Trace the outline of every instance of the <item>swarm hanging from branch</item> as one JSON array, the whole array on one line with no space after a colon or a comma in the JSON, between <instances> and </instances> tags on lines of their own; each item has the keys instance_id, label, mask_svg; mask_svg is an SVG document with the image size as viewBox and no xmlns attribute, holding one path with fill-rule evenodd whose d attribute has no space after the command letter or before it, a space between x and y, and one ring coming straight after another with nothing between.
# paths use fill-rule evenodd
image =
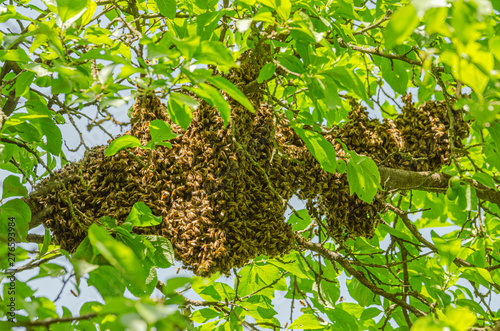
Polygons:
<instances>
[{"instance_id":1,"label":"swarm hanging from branch","mask_svg":"<svg viewBox=\"0 0 500 331\"><path fill-rule=\"evenodd\" d=\"M141 201L150 207L154 215L162 215L163 221L159 226L134 229L138 234L156 234L164 236L172 242L177 258L197 274L208 275L218 271L226 274L234 267L240 267L258 255L276 256L291 250L294 240L291 226L285 222L284 215L288 200L295 194L310 201L307 206L325 216L330 235L339 238L343 235L372 237L382 205L376 201L369 205L350 193L346 174L332 174L324 171L309 152L299 136L278 117L259 91L246 94L256 110L255 115L223 93L231 107L231 122L226 129L217 110L203 100L194 112L191 124L186 131L173 123L167 114L166 108L154 95L143 95L137 98L131 120L132 128L129 133L145 144L150 140L149 123L156 119L168 122L179 137L170 140L172 148L160 146L150 152L136 148L131 152L148 164L146 168L134 157L122 151L111 157L104 157L104 147L96 147L81 162L67 165L56 174L65 181L69 195L59 188L55 178L46 178L38 187L51 187L42 195L31 195L28 200L34 214L43 214L43 224L52 230L62 248L73 252L86 235L85 228L103 216L110 216L123 223L135 202ZM372 157L377 164L405 170L436 170L450 161L450 148L448 138L449 121L443 102L429 101L416 108L411 102L411 96L406 96L403 112L395 120L369 120L366 111L353 100L349 121L324 137L336 147L338 157L344 155L337 137L351 150ZM231 69L226 78L239 87L246 86L257 78L262 59L247 54L242 60L241 69ZM461 147L460 139L468 135L468 124L463 121L461 111L455 111L455 146Z\"/></svg>"}]
</instances>

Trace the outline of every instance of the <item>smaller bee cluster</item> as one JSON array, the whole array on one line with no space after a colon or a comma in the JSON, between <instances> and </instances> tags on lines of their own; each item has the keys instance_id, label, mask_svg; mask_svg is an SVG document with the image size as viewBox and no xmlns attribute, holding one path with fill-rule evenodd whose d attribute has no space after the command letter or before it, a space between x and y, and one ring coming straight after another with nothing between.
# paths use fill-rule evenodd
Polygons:
<instances>
[{"instance_id":1,"label":"smaller bee cluster","mask_svg":"<svg viewBox=\"0 0 500 331\"><path fill-rule=\"evenodd\" d=\"M331 134L325 135L325 139L332 143L335 148L338 157L348 162L342 147L335 139L339 138L351 150L360 155L366 155L372 158L376 164L411 171L435 171L451 162L451 151L449 137L450 122L445 101L427 101L416 108L410 93L404 96L404 106L401 113L393 119L386 119L382 122L375 119L369 119L367 111L354 99L350 100L351 110L345 123L341 126L333 128ZM293 170L295 177L300 180L293 185L298 191L300 198L307 200L307 207L311 215L325 216L329 234L338 239L348 236L372 237L379 219L379 214L384 211L381 203L376 200L369 204L359 199L356 194L351 195L346 174L333 174L323 171L318 163L307 150L304 144L288 127L283 126L278 128L276 136L279 144L290 158L286 159L287 167ZM463 145L461 141L469 135L469 125L463 118L463 110L452 110L454 125L454 145L459 152Z\"/></svg>"},{"instance_id":2,"label":"smaller bee cluster","mask_svg":"<svg viewBox=\"0 0 500 331\"><path fill-rule=\"evenodd\" d=\"M359 154L369 155L377 164L395 168L413 171L437 171L444 165L450 163L451 151L449 136L450 120L445 101L428 101L417 107L412 102L412 95L408 94L403 97L404 105L402 113L393 119L386 119L382 122L375 119L369 119L365 108L359 105L355 100L351 99L352 110L348 117L348 121L340 128L338 138L346 144L348 148L355 151ZM463 118L463 110L451 110L454 123L454 145L459 152L463 145L462 140L469 135L469 125Z\"/></svg>"},{"instance_id":3,"label":"smaller bee cluster","mask_svg":"<svg viewBox=\"0 0 500 331\"><path fill-rule=\"evenodd\" d=\"M223 92L231 108L231 120L227 128L217 109L201 100L186 131L172 122L164 105L153 95L139 95L133 108L130 134L138 138L144 146L150 141L149 123L156 119L166 121L179 136L170 140L171 148L160 146L153 150L135 149L118 153L110 157L104 157L105 147L98 147L90 151L81 162L68 165L40 183L36 189L45 193L30 196L27 200L34 214L43 214L43 224L51 229L62 248L73 252L86 235L86 228L103 216L109 216L123 223L135 202L141 201L151 208L153 214L163 216L161 225L134 229L135 233L162 235L172 242L177 258L196 274L208 276L218 271L227 275L232 268L242 266L258 255L275 256L285 253L294 246L292 227L286 223L284 215L288 200L295 194L306 201L310 214L326 220L329 234L338 240L346 235L372 237L382 206L377 200L369 204L350 194L347 174L332 174L324 171L300 138L265 101L262 93L257 90L246 94L256 110L253 114ZM335 139L339 138L351 150L371 157L376 163L396 168L421 171L436 170L451 161L448 131L450 123L444 102L429 101L416 108L407 95L402 113L393 120L370 120L365 110L355 100L351 101L352 110L346 123L333 129L325 138L335 147L338 157L348 161L341 146ZM256 54L244 53L240 69L231 69L224 77L242 89L257 78L262 62ZM461 111L454 111L455 132L454 145L461 148L461 139L468 135L468 124L463 120Z\"/></svg>"}]
</instances>

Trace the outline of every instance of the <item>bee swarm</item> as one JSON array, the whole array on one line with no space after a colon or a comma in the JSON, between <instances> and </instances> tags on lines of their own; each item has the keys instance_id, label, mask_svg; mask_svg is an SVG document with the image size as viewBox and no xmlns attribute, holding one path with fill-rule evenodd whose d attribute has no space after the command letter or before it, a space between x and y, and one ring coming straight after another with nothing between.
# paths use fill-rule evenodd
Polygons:
<instances>
[{"instance_id":1,"label":"bee swarm","mask_svg":"<svg viewBox=\"0 0 500 331\"><path fill-rule=\"evenodd\" d=\"M163 235L172 242L177 258L197 274L208 275L218 271L226 274L234 267L240 267L258 255L276 256L291 250L293 243L292 225L285 223L286 202L295 194L309 201L307 205L310 210L325 216L329 232L337 238L346 233L351 236L372 236L382 206L376 201L369 205L350 193L346 174L332 174L324 171L295 132L276 117L260 92L246 94L257 110L254 115L237 102L226 96L231 107L231 123L225 129L221 117L216 109L203 101L193 113L193 119L187 131L176 125L168 117L166 107L153 95L144 95L137 98L131 121L132 127L130 134L139 138L144 145L150 140L149 122L157 118L171 124L173 132L182 135L171 140L172 148L159 146L150 153L137 148L131 151L148 162L147 170L123 150L112 157L104 157L104 146L93 149L80 163L68 164L57 173L70 193L69 197L77 218L86 226L103 216L110 216L121 222L125 220L134 203L141 201L150 207L154 215L162 215L163 221L159 226L133 229L135 233ZM343 157L343 150L335 139L339 138L349 149L370 157L377 163L390 167L417 171L436 170L450 161L450 148L448 138L449 121L444 102L429 101L416 108L411 102L411 96L406 96L403 112L395 120L369 120L366 111L353 100L348 122L324 137L336 147L338 157ZM55 184L46 194L27 197L34 214L43 210L43 224L51 230L63 249L74 251L87 233L72 220L66 192ZM241 87L256 79L259 73L258 66L247 66L243 69L232 69L226 77L234 84ZM461 140L468 135L468 124L463 121L461 111L455 111L455 147L461 147ZM46 177L37 187L42 188L55 180Z\"/></svg>"}]
</instances>

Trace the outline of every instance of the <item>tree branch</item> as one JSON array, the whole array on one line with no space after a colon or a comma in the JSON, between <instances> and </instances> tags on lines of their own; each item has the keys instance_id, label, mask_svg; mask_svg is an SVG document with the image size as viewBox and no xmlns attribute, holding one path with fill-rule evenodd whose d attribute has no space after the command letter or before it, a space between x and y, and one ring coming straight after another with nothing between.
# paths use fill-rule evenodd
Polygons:
<instances>
[{"instance_id":1,"label":"tree branch","mask_svg":"<svg viewBox=\"0 0 500 331\"><path fill-rule=\"evenodd\" d=\"M90 313L76 317L68 316L70 317L53 318L49 318L41 320L27 321L18 322L11 325L13 327L23 327L21 326L27 327L42 326L48 328L50 325L58 323L71 322L82 320L88 320L93 318L97 316L97 313Z\"/></svg>"},{"instance_id":2,"label":"tree branch","mask_svg":"<svg viewBox=\"0 0 500 331\"><path fill-rule=\"evenodd\" d=\"M397 214L401 219L405 225L410 231L417 239L419 241L434 252L438 254L439 253L437 249L434 244L425 239L420 233L417 228L409 218L407 213L393 205L380 198L377 199L387 208ZM459 267L474 267L476 266L460 258L454 258L453 263ZM489 283L493 286L500 291L500 285L493 283ZM496 266L494 266L487 268L489 267L483 269L490 270L495 270L491 268L496 268Z\"/></svg>"},{"instance_id":3,"label":"tree branch","mask_svg":"<svg viewBox=\"0 0 500 331\"><path fill-rule=\"evenodd\" d=\"M392 14L391 10L387 10L386 15L379 21L373 24L366 27L361 30L353 32L353 35L357 35L362 34L372 29L376 28L386 21L390 19L390 17Z\"/></svg>"},{"instance_id":4,"label":"tree branch","mask_svg":"<svg viewBox=\"0 0 500 331\"><path fill-rule=\"evenodd\" d=\"M428 315L425 312L412 306L400 299L395 294L387 292L378 287L369 280L366 277L363 273L358 271L352 267L350 263L339 254L333 251L327 249L318 243L313 243L297 234L296 239L300 246L320 254L324 258L334 263L338 263L350 274L375 294L379 295L410 311L418 317L424 316Z\"/></svg>"},{"instance_id":5,"label":"tree branch","mask_svg":"<svg viewBox=\"0 0 500 331\"><path fill-rule=\"evenodd\" d=\"M337 41L340 46L344 48L348 48L358 52L374 55L382 57L393 60L398 60L406 62L412 65L421 66L423 65L423 61L419 61L409 58L404 55L388 53L381 52L379 48L368 48L357 46L351 43L347 43L341 38L337 38ZM327 41L334 42L334 40L328 37Z\"/></svg>"},{"instance_id":6,"label":"tree branch","mask_svg":"<svg viewBox=\"0 0 500 331\"><path fill-rule=\"evenodd\" d=\"M412 190L412 189L431 192L445 193L448 187L448 182L451 176L443 173L421 172L416 172L379 166L379 169L382 187L387 190ZM485 200L500 206L500 192L490 188L472 179L463 180L474 188L479 199Z\"/></svg>"}]
</instances>

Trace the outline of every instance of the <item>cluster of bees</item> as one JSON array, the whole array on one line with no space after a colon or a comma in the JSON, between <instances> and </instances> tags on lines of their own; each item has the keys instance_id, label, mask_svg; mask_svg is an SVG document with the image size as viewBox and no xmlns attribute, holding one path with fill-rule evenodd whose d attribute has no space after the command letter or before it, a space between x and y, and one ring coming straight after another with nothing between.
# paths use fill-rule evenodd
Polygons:
<instances>
[{"instance_id":1,"label":"cluster of bees","mask_svg":"<svg viewBox=\"0 0 500 331\"><path fill-rule=\"evenodd\" d=\"M369 155L377 164L400 169L415 171L437 171L445 164L450 164L451 150L448 132L450 123L445 101L427 101L416 108L412 100L412 95L408 94L403 97L404 105L401 113L395 119L386 119L382 122L375 119L370 120L365 109L359 105L356 101L351 99L352 110L348 117L348 121L339 131L337 137L347 145L349 149L356 151L358 154ZM454 122L454 145L459 152L463 145L462 140L469 135L469 125L463 118L463 110L451 110Z\"/></svg>"},{"instance_id":2,"label":"cluster of bees","mask_svg":"<svg viewBox=\"0 0 500 331\"><path fill-rule=\"evenodd\" d=\"M443 165L451 163L451 151L448 132L450 124L445 101L428 101L416 107L412 101L412 95L403 96L404 106L401 113L393 119L386 119L382 122L376 119L369 119L366 109L353 99L350 99L351 110L345 123L332 129L330 134L324 136L334 147L338 157L348 162L345 152L337 139L343 142L349 150L371 157L377 165L384 165L388 167L413 171L438 171ZM324 216L328 229L328 234L339 240L347 236L354 237L358 236L371 237L378 222L380 213L384 211L381 203L376 200L369 204L350 194L346 173L340 174L333 174L323 171L299 138L288 127L278 127L276 138L279 145L285 150L285 154L302 163L300 167L292 167L293 163L288 165L300 182L292 188L297 191L300 198L307 200L307 207L311 215ZM454 145L459 154L463 146L462 140L469 135L469 125L463 118L463 110L451 110L454 121Z\"/></svg>"},{"instance_id":3,"label":"cluster of bees","mask_svg":"<svg viewBox=\"0 0 500 331\"><path fill-rule=\"evenodd\" d=\"M346 174L332 174L324 171L292 129L282 123L281 119L258 90L247 94L257 112L252 113L224 94L232 109L231 122L226 129L222 118L214 107L203 100L194 112L191 124L186 131L168 119L166 108L155 95L142 95L136 99L129 134L139 138L144 145L150 140L149 122L156 119L166 121L179 136L170 140L172 148L160 146L150 151L136 148L130 151L146 163L146 168L124 150L111 157L104 157L104 147L96 147L80 162L67 165L56 173L56 178L46 178L39 185L39 189L62 180L67 191L56 185L44 195L28 197L33 213L44 213L44 225L50 228L62 248L73 252L86 235L85 228L103 216L109 216L123 223L135 202L141 201L151 208L153 214L162 216L163 222L158 226L135 228L134 233L163 235L172 242L177 258L197 274L206 276L218 272L228 274L232 268L242 266L259 254L271 257L285 253L294 246L292 227L286 223L284 215L288 200L295 194L307 200L309 211L325 217L329 232L333 236L372 236L381 207L376 201L369 205L350 193ZM410 103L411 97L406 97L403 113L393 120L369 120L366 111L353 100L349 121L326 137L336 148L338 156L345 158L341 147L334 139L339 138L352 150L371 157L379 164L410 170L434 170L449 162L448 122L444 103L430 101L417 108ZM256 79L260 66L251 65L257 59L247 55L240 69L232 69L224 77L241 87ZM460 146L460 140L467 134L467 125L456 111L457 134L455 145Z\"/></svg>"}]
</instances>

